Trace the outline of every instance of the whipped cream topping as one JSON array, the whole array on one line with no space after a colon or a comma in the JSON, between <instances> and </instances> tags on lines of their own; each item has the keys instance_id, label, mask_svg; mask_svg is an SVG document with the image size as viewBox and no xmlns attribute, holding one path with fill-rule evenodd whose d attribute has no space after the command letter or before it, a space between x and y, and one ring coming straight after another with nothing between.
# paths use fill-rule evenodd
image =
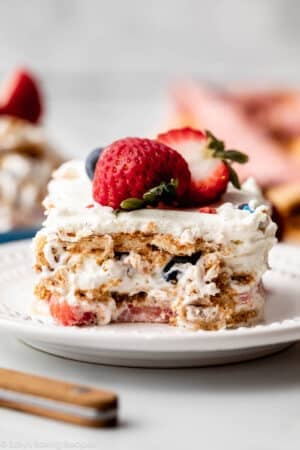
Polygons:
<instances>
[{"instance_id":1,"label":"whipped cream topping","mask_svg":"<svg viewBox=\"0 0 300 450\"><path fill-rule=\"evenodd\" d=\"M230 185L221 202L215 205L218 214L209 214L201 213L197 210L171 209L143 209L115 214L112 208L97 204L92 197L92 184L85 172L84 163L80 161L71 161L62 165L54 174L53 180L49 184L49 193L44 202L46 209L47 218L44 224L49 231L57 231L61 237L67 240L76 240L92 234L121 233L132 233L138 231L146 233L160 233L172 235L182 243L189 243L198 238L222 244L226 244L235 241L240 241L244 244L239 248L240 252L253 253L253 246L260 246L260 244L269 248L273 245L276 226L269 217L270 209L253 179L247 180L239 191ZM246 202L253 210L252 214L237 207ZM73 238L69 234L76 234Z\"/></svg>"}]
</instances>

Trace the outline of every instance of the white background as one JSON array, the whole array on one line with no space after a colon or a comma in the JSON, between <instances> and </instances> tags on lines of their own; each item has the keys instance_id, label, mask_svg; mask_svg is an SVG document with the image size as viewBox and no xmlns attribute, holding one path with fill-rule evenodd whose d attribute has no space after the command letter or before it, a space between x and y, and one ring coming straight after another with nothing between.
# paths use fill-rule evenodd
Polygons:
<instances>
[{"instance_id":1,"label":"white background","mask_svg":"<svg viewBox=\"0 0 300 450\"><path fill-rule=\"evenodd\" d=\"M29 62L34 68L53 75L88 74L92 72L95 77L100 73L155 74L194 73L220 80L226 79L257 78L290 79L299 80L299 2L295 0L253 0L249 1L233 0L176 0L126 0L29 0L22 2L15 0L2 0L0 6L1 69L5 70L21 61Z\"/></svg>"},{"instance_id":2,"label":"white background","mask_svg":"<svg viewBox=\"0 0 300 450\"><path fill-rule=\"evenodd\" d=\"M95 145L103 145L116 138L127 135L151 135L166 127L164 108L169 81L186 76L191 76L214 83L235 82L252 82L299 85L300 24L300 5L298 0L125 0L25 0L0 0L0 76L4 74L17 65L24 64L36 71L44 82L44 87L48 97L48 115L45 120L51 134L57 138L69 155L84 155Z\"/></svg>"}]
</instances>

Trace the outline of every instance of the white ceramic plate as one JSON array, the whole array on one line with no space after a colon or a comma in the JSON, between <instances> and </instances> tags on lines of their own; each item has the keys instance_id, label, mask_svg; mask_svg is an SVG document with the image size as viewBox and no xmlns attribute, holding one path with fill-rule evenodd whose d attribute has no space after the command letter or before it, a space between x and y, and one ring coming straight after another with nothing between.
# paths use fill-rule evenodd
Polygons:
<instances>
[{"instance_id":1,"label":"white ceramic plate","mask_svg":"<svg viewBox=\"0 0 300 450\"><path fill-rule=\"evenodd\" d=\"M27 241L5 244L0 247L0 326L33 347L62 357L97 363L145 367L187 367L243 361L275 352L300 339L300 247L283 244L276 246L272 251L270 257L271 270L265 276L265 285L268 291L265 323L251 328L240 328L235 330L207 331L189 331L165 325L139 324L116 324L103 327L78 328L74 327L65 328L31 319L28 313L32 295L34 277L32 270L31 244Z\"/></svg>"}]
</instances>

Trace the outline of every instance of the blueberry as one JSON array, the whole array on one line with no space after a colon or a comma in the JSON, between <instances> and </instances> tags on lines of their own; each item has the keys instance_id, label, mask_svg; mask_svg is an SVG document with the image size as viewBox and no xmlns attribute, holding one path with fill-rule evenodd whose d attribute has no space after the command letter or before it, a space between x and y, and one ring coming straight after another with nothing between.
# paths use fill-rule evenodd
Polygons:
<instances>
[{"instance_id":1,"label":"blueberry","mask_svg":"<svg viewBox=\"0 0 300 450\"><path fill-rule=\"evenodd\" d=\"M201 251L198 251L189 256L174 256L166 265L163 270L163 276L166 281L175 282L178 280L178 276L182 273L177 270L171 270L174 265L177 264L183 264L190 263L194 266L196 264L201 255Z\"/></svg>"},{"instance_id":2,"label":"blueberry","mask_svg":"<svg viewBox=\"0 0 300 450\"><path fill-rule=\"evenodd\" d=\"M163 276L166 281L175 284L178 280L179 275L181 275L181 272L177 271L179 270L174 270L167 273L163 273Z\"/></svg>"},{"instance_id":3,"label":"blueberry","mask_svg":"<svg viewBox=\"0 0 300 450\"><path fill-rule=\"evenodd\" d=\"M129 254L129 252L115 252L115 254L114 255L117 260L122 260L120 259L124 256L128 256Z\"/></svg>"},{"instance_id":4,"label":"blueberry","mask_svg":"<svg viewBox=\"0 0 300 450\"><path fill-rule=\"evenodd\" d=\"M85 163L85 169L88 176L92 181L93 179L96 165L103 148L98 148L94 150L87 156Z\"/></svg>"},{"instance_id":5,"label":"blueberry","mask_svg":"<svg viewBox=\"0 0 300 450\"><path fill-rule=\"evenodd\" d=\"M247 211L251 213L255 212L254 211L249 205L250 204L245 203L240 205L239 204L238 209Z\"/></svg>"}]
</instances>

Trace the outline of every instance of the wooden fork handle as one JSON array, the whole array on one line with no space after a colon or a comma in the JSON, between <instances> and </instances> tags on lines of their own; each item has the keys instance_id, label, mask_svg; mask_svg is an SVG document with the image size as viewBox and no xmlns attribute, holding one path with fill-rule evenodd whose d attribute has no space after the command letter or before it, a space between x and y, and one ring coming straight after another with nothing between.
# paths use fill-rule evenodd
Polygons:
<instances>
[{"instance_id":1,"label":"wooden fork handle","mask_svg":"<svg viewBox=\"0 0 300 450\"><path fill-rule=\"evenodd\" d=\"M116 424L117 420L117 412L118 402L116 394L112 392L97 389L92 387L70 383L62 381L6 369L0 369L0 406L54 419L92 427L111 426Z\"/></svg>"}]
</instances>

